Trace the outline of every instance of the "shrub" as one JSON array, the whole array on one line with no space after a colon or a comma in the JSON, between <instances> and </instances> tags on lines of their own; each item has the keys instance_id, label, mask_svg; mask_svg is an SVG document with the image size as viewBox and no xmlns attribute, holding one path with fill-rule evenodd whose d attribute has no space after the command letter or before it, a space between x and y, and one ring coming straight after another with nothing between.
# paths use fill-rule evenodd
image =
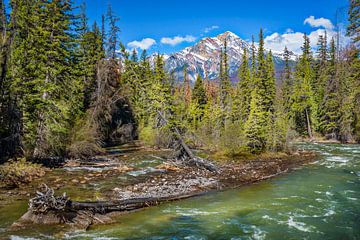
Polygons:
<instances>
[{"instance_id":1,"label":"shrub","mask_svg":"<svg viewBox=\"0 0 360 240\"><path fill-rule=\"evenodd\" d=\"M67 149L68 156L71 158L80 159L85 159L104 152L101 146L101 142L97 128L95 125L90 123L90 121L82 120L78 120L73 128L70 140L70 143Z\"/></svg>"},{"instance_id":2,"label":"shrub","mask_svg":"<svg viewBox=\"0 0 360 240\"><path fill-rule=\"evenodd\" d=\"M17 187L21 185L21 184L25 184L30 182L37 178L39 178L45 175L45 169L41 165L28 162L23 158L16 160L11 160L0 167L0 180L4 187Z\"/></svg>"}]
</instances>

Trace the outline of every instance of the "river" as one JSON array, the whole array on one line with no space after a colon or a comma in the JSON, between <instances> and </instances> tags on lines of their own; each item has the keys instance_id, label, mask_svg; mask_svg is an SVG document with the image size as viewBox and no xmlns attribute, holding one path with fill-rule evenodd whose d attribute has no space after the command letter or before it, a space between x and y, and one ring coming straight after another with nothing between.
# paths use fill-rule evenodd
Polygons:
<instances>
[{"instance_id":1,"label":"river","mask_svg":"<svg viewBox=\"0 0 360 240\"><path fill-rule=\"evenodd\" d=\"M9 237L13 239L31 238L36 239L56 239L61 237L69 239L205 239L360 239L360 145L312 144L298 144L299 148L315 151L320 153L319 159L313 163L279 177L259 183L233 190L224 191L190 199L164 204L126 215L118 217L116 224L90 227L89 231L63 232L57 228L41 227L14 233ZM14 202L12 208L0 208L0 217L16 218L19 213L12 213L10 209L27 209L23 202ZM6 230L5 225L9 223L2 218L0 225L1 236L5 236Z\"/></svg>"}]
</instances>

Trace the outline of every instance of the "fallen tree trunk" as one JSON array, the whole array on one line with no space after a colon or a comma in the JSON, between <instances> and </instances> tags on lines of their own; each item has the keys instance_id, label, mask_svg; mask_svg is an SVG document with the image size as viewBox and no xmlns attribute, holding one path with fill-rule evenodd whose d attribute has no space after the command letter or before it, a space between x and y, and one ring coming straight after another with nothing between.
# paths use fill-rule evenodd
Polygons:
<instances>
[{"instance_id":1,"label":"fallen tree trunk","mask_svg":"<svg viewBox=\"0 0 360 240\"><path fill-rule=\"evenodd\" d=\"M89 210L95 213L100 213L102 214L117 211L131 211L151 206L155 206L161 204L159 203L174 201L188 198L196 196L203 194L204 193L195 193L193 194L171 196L155 198L143 198L131 199L115 201L111 201L89 202L83 202L69 201L66 207L66 210L74 211L85 210Z\"/></svg>"},{"instance_id":2,"label":"fallen tree trunk","mask_svg":"<svg viewBox=\"0 0 360 240\"><path fill-rule=\"evenodd\" d=\"M93 224L104 224L111 223L114 221L111 217L111 213L117 214L136 210L152 206L158 205L164 202L179 200L201 195L206 192L196 192L188 194L167 196L163 197L135 198L123 200L87 202L73 201L71 200L64 194L60 196L55 196L53 190L43 183L41 190L37 192L36 196L29 201L29 209L21 218L12 225L12 229L16 230L33 224L49 225L60 224L66 224L76 228L77 229L86 229Z\"/></svg>"},{"instance_id":3,"label":"fallen tree trunk","mask_svg":"<svg viewBox=\"0 0 360 240\"><path fill-rule=\"evenodd\" d=\"M36 214L45 214L51 211L69 212L76 211L80 211L84 210L93 212L103 214L115 211L130 211L139 209L160 204L160 203L184 199L196 196L203 194L204 193L195 193L180 195L175 195L160 197L138 198L114 201L83 202L75 201L70 200L64 193L62 196L54 196L54 190L50 188L45 184L42 185L42 190L37 192L36 196L29 201L29 211L30 211Z\"/></svg>"}]
</instances>

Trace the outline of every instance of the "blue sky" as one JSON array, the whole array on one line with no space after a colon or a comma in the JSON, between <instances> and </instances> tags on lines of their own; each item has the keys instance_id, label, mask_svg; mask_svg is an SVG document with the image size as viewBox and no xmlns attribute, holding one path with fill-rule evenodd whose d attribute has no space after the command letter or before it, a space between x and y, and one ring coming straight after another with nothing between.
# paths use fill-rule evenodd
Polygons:
<instances>
[{"instance_id":1,"label":"blue sky","mask_svg":"<svg viewBox=\"0 0 360 240\"><path fill-rule=\"evenodd\" d=\"M138 49L147 48L149 52L158 51L164 53L171 53L193 44L204 36L213 36L226 31L231 31L245 39L250 39L252 34L257 35L260 27L264 28L267 41L268 48L280 49L288 43L295 52L298 48L295 43L299 40L300 33L312 34L316 37L325 29L332 34L336 20L336 10L343 8L342 12L346 12L347 0L300 0L296 1L282 0L220 0L216 1L208 0L184 0L180 1L156 0L85 0L90 21L100 20L102 14L106 12L107 4L111 4L115 13L120 17L119 25L121 29L120 40L129 48L138 47ZM84 0L76 0L76 3L80 3ZM307 24L303 22L307 19Z\"/></svg>"}]
</instances>

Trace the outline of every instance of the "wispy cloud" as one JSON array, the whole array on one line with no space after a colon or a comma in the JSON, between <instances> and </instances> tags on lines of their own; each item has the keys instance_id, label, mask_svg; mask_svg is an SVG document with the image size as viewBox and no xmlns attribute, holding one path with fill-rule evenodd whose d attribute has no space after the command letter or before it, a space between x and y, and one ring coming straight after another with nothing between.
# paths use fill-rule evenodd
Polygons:
<instances>
[{"instance_id":1,"label":"wispy cloud","mask_svg":"<svg viewBox=\"0 0 360 240\"><path fill-rule=\"evenodd\" d=\"M194 42L196 39L197 38L191 35L188 35L184 37L180 36L177 36L172 38L168 37L165 37L161 39L161 43L166 44L173 46L175 46L184 42Z\"/></svg>"},{"instance_id":2,"label":"wispy cloud","mask_svg":"<svg viewBox=\"0 0 360 240\"><path fill-rule=\"evenodd\" d=\"M334 27L334 26L330 20L325 18L317 18L317 20L314 16L310 16L304 20L304 24L308 24L312 27L325 27L323 28L332 30Z\"/></svg>"},{"instance_id":3,"label":"wispy cloud","mask_svg":"<svg viewBox=\"0 0 360 240\"><path fill-rule=\"evenodd\" d=\"M205 28L203 32L206 33L212 32L211 31L219 28L219 26L215 25Z\"/></svg>"},{"instance_id":4,"label":"wispy cloud","mask_svg":"<svg viewBox=\"0 0 360 240\"><path fill-rule=\"evenodd\" d=\"M133 41L128 43L127 46L131 48L135 48L135 49L139 48L143 50L147 50L148 49L152 46L156 44L156 41L154 39L150 38L145 38L140 41Z\"/></svg>"}]
</instances>

